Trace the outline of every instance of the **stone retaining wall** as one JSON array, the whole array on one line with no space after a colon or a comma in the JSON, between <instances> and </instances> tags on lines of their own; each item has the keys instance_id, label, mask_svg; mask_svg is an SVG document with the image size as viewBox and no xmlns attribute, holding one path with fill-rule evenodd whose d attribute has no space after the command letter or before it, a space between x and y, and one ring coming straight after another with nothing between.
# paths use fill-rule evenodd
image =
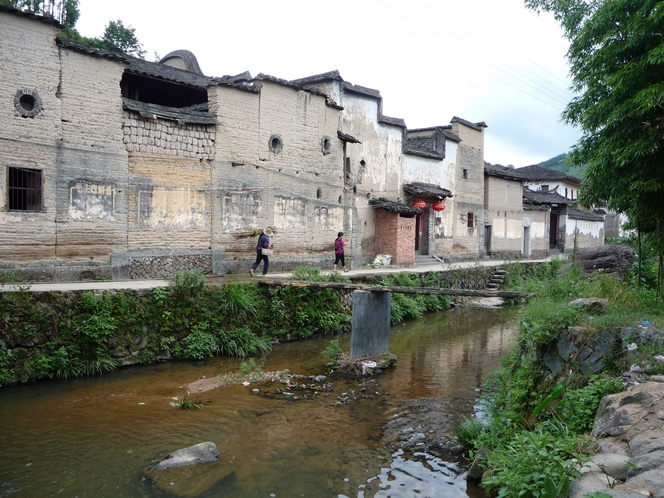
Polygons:
<instances>
[{"instance_id":1,"label":"stone retaining wall","mask_svg":"<svg viewBox=\"0 0 664 498\"><path fill-rule=\"evenodd\" d=\"M212 256L209 254L177 255L129 256L129 278L134 279L167 278L188 270L200 270L203 274L208 275L212 274Z\"/></svg>"}]
</instances>

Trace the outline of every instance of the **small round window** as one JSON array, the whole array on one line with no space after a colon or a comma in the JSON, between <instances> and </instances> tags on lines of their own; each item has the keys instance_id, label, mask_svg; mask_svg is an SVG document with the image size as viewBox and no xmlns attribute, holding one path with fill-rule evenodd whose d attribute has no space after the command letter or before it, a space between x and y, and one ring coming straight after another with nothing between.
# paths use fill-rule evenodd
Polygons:
<instances>
[{"instance_id":1,"label":"small round window","mask_svg":"<svg viewBox=\"0 0 664 498\"><path fill-rule=\"evenodd\" d=\"M326 136L321 139L321 149L323 154L326 155L331 153L332 142L331 141L329 137Z\"/></svg>"},{"instance_id":2,"label":"small round window","mask_svg":"<svg viewBox=\"0 0 664 498\"><path fill-rule=\"evenodd\" d=\"M280 136L276 134L275 134L270 137L269 142L270 143L268 143L270 151L275 153L279 153L282 151L283 147L283 142Z\"/></svg>"},{"instance_id":3,"label":"small round window","mask_svg":"<svg viewBox=\"0 0 664 498\"><path fill-rule=\"evenodd\" d=\"M41 99L38 93L34 90L22 89L15 94L14 101L15 107L23 117L34 117L40 113L43 107Z\"/></svg>"}]
</instances>

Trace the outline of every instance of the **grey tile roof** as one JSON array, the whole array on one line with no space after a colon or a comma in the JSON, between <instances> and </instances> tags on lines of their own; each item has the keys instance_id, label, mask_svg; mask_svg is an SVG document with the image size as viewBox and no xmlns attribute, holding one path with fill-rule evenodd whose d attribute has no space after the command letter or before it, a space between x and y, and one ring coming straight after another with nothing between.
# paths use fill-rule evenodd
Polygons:
<instances>
[{"instance_id":1,"label":"grey tile roof","mask_svg":"<svg viewBox=\"0 0 664 498\"><path fill-rule=\"evenodd\" d=\"M451 191L434 184L418 182L413 182L402 185L404 192L416 196L429 196L441 198L452 197Z\"/></svg>"},{"instance_id":2,"label":"grey tile roof","mask_svg":"<svg viewBox=\"0 0 664 498\"><path fill-rule=\"evenodd\" d=\"M493 165L485 161L485 166L484 170L486 175L492 176L499 177L520 182L523 181L523 177L517 173L515 169L507 167L497 164Z\"/></svg>"},{"instance_id":3,"label":"grey tile roof","mask_svg":"<svg viewBox=\"0 0 664 498\"><path fill-rule=\"evenodd\" d=\"M35 14L34 12L16 9L12 7L4 5L0 5L0 10L8 13L40 21L45 23L54 25L55 28L61 28L62 26L58 20L52 17L40 15Z\"/></svg>"},{"instance_id":4,"label":"grey tile roof","mask_svg":"<svg viewBox=\"0 0 664 498\"><path fill-rule=\"evenodd\" d=\"M444 159L444 154L438 153L433 150L432 136L420 136L416 137L408 137L405 144L404 153L406 154L420 156L440 160Z\"/></svg>"},{"instance_id":5,"label":"grey tile roof","mask_svg":"<svg viewBox=\"0 0 664 498\"><path fill-rule=\"evenodd\" d=\"M267 81L290 87L296 90L300 90L305 91L312 94L327 97L329 96L327 94L316 89L302 84L297 84L285 79L279 78L262 73L259 73L254 79L254 81Z\"/></svg>"},{"instance_id":6,"label":"grey tile roof","mask_svg":"<svg viewBox=\"0 0 664 498\"><path fill-rule=\"evenodd\" d=\"M300 85L304 85L316 83L324 81L332 80L339 81L344 81L340 74L338 70L333 70L328 72L327 72L302 78L291 80L292 83Z\"/></svg>"},{"instance_id":7,"label":"grey tile roof","mask_svg":"<svg viewBox=\"0 0 664 498\"><path fill-rule=\"evenodd\" d=\"M432 127L408 129L408 133L427 132L433 132L439 129L446 138L456 142L460 142L462 141L459 136L451 132L451 125L445 125L441 126L434 126Z\"/></svg>"},{"instance_id":8,"label":"grey tile roof","mask_svg":"<svg viewBox=\"0 0 664 498\"><path fill-rule=\"evenodd\" d=\"M464 119L454 116L451 121L452 122L458 122L481 132L483 128L487 128L488 127L485 122L483 122L473 123Z\"/></svg>"},{"instance_id":9,"label":"grey tile roof","mask_svg":"<svg viewBox=\"0 0 664 498\"><path fill-rule=\"evenodd\" d=\"M143 117L149 119L154 119L158 118L170 120L180 123L194 124L213 125L218 123L216 117L208 112L207 104L199 104L194 106L183 108L177 108L148 103L141 102L129 99L123 98L123 109L139 113Z\"/></svg>"},{"instance_id":10,"label":"grey tile roof","mask_svg":"<svg viewBox=\"0 0 664 498\"><path fill-rule=\"evenodd\" d=\"M580 184L583 180L553 169L547 168L537 165L532 165L515 169L516 174L521 175L524 180L534 181L549 180L556 180L561 181L565 180L575 182Z\"/></svg>"},{"instance_id":11,"label":"grey tile roof","mask_svg":"<svg viewBox=\"0 0 664 498\"><path fill-rule=\"evenodd\" d=\"M354 85L348 82L342 81L342 88L346 91L348 91L380 99L382 99L379 90L369 88L358 85Z\"/></svg>"},{"instance_id":12,"label":"grey tile roof","mask_svg":"<svg viewBox=\"0 0 664 498\"><path fill-rule=\"evenodd\" d=\"M561 205L567 205L572 203L573 201L555 192L549 192L533 191L525 187L523 189L523 195L524 207L526 203L537 205L550 205L554 204Z\"/></svg>"},{"instance_id":13,"label":"grey tile roof","mask_svg":"<svg viewBox=\"0 0 664 498\"><path fill-rule=\"evenodd\" d=\"M381 208L387 211L392 212L397 212L402 214L411 215L416 215L421 214L424 212L416 207L408 206L400 202L387 199L382 197L380 198L373 198L369 200L369 204L375 207Z\"/></svg>"},{"instance_id":14,"label":"grey tile roof","mask_svg":"<svg viewBox=\"0 0 664 498\"><path fill-rule=\"evenodd\" d=\"M129 57L118 53L98 48L71 40L62 38L56 38L56 44L61 47L94 56L114 60L128 62Z\"/></svg>"},{"instance_id":15,"label":"grey tile roof","mask_svg":"<svg viewBox=\"0 0 664 498\"><path fill-rule=\"evenodd\" d=\"M576 209L569 207L567 213L568 218L579 220L590 221L604 221L604 216L600 214L590 212Z\"/></svg>"},{"instance_id":16,"label":"grey tile roof","mask_svg":"<svg viewBox=\"0 0 664 498\"><path fill-rule=\"evenodd\" d=\"M381 114L378 120L378 122L385 124L403 127L404 129L406 126L405 121L401 118L399 118L389 117Z\"/></svg>"}]
</instances>

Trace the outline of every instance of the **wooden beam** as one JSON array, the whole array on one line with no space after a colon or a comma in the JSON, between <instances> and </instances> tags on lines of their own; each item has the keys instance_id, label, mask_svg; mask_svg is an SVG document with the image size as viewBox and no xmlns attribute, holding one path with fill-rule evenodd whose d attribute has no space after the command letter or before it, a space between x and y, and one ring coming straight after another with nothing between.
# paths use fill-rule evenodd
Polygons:
<instances>
[{"instance_id":1,"label":"wooden beam","mask_svg":"<svg viewBox=\"0 0 664 498\"><path fill-rule=\"evenodd\" d=\"M342 282L318 282L287 280L272 280L263 278L258 281L259 285L272 286L307 287L336 289L339 290L361 290L375 292L387 292L411 294L432 294L458 296L485 297L522 298L534 297L534 294L508 291L480 290L431 288L396 286L376 286L346 283Z\"/></svg>"}]
</instances>

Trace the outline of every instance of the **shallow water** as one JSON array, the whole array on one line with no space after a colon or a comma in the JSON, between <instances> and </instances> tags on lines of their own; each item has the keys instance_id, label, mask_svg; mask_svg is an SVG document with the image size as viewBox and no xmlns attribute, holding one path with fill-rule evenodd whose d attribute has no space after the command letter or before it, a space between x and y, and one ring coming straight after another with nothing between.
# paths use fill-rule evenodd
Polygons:
<instances>
[{"instance_id":1,"label":"shallow water","mask_svg":"<svg viewBox=\"0 0 664 498\"><path fill-rule=\"evenodd\" d=\"M452 421L472 412L478 390L487 373L497 368L514 335L514 311L465 308L429 316L392 328L390 348L398 357L397 365L375 378L361 380L327 377L335 385L332 392L293 391L299 399L274 392L281 384L253 386L232 385L201 393L202 410L180 410L168 404L186 392L185 383L239 369L240 361L223 357L200 362L175 362L122 369L104 376L0 389L0 497L146 497L185 496L216 497L483 497L482 491L468 486L446 436ZM330 338L278 344L262 365L264 371L289 369L293 374L314 375L325 373L321 351L329 344ZM214 441L220 453L219 461L156 477L159 486L143 474L145 469L171 452L204 441ZM343 349L349 349L349 335L339 337ZM336 401L343 392L353 401L343 404ZM250 394L253 387L262 389L259 395Z\"/></svg>"}]
</instances>

